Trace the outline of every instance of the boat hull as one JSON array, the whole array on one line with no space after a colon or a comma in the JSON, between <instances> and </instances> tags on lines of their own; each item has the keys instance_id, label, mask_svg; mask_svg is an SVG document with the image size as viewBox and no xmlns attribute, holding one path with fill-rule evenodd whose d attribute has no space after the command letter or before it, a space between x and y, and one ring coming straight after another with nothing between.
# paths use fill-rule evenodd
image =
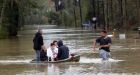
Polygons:
<instances>
[{"instance_id":1,"label":"boat hull","mask_svg":"<svg viewBox=\"0 0 140 75\"><path fill-rule=\"evenodd\" d=\"M80 55L76 55L67 59L55 61L41 61L41 63L57 63L70 62L79 62L80 58ZM36 63L38 61L32 60L31 63Z\"/></svg>"}]
</instances>

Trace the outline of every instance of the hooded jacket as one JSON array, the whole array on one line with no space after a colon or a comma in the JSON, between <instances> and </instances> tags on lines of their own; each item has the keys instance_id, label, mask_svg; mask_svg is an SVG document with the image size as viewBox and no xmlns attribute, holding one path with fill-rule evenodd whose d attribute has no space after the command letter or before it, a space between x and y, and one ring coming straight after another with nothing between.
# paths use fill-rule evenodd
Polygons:
<instances>
[{"instance_id":1,"label":"hooded jacket","mask_svg":"<svg viewBox=\"0 0 140 75\"><path fill-rule=\"evenodd\" d=\"M60 60L66 59L69 58L69 48L67 46L63 45L63 41L58 41L58 52L57 59Z\"/></svg>"},{"instance_id":2,"label":"hooded jacket","mask_svg":"<svg viewBox=\"0 0 140 75\"><path fill-rule=\"evenodd\" d=\"M36 50L41 50L41 46L45 43L43 43L43 38L41 34L42 33L37 32L35 35L34 40L33 38L34 48Z\"/></svg>"}]
</instances>

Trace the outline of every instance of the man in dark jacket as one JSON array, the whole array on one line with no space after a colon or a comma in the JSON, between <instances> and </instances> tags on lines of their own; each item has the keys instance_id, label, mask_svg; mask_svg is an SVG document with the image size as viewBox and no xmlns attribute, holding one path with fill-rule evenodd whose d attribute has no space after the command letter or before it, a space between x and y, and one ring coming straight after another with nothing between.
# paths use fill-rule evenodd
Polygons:
<instances>
[{"instance_id":1,"label":"man in dark jacket","mask_svg":"<svg viewBox=\"0 0 140 75\"><path fill-rule=\"evenodd\" d=\"M58 52L57 59L60 60L66 59L69 58L69 48L67 46L63 45L63 41L58 41Z\"/></svg>"},{"instance_id":2,"label":"man in dark jacket","mask_svg":"<svg viewBox=\"0 0 140 75\"><path fill-rule=\"evenodd\" d=\"M36 53L36 60L39 61L40 61L40 54L44 43L43 43L42 30L40 28L37 33L36 33L34 38L33 41L34 45L34 49Z\"/></svg>"}]
</instances>

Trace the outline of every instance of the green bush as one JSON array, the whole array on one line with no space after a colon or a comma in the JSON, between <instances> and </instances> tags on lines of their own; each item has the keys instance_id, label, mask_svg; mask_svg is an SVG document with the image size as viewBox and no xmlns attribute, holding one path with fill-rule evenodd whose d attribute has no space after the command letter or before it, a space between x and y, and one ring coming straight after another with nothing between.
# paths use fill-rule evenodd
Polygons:
<instances>
[{"instance_id":1,"label":"green bush","mask_svg":"<svg viewBox=\"0 0 140 75\"><path fill-rule=\"evenodd\" d=\"M1 26L0 24L0 39L7 38L8 37L8 33L6 28Z\"/></svg>"}]
</instances>

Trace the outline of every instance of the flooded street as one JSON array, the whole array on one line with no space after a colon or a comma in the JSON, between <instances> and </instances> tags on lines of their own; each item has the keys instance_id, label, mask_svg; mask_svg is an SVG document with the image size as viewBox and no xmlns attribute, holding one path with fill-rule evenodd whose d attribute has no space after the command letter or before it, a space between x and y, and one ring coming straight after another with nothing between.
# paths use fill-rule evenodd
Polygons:
<instances>
[{"instance_id":1,"label":"flooded street","mask_svg":"<svg viewBox=\"0 0 140 75\"><path fill-rule=\"evenodd\" d=\"M98 53L93 53L92 49L93 41L94 38L99 37L99 32L95 33L94 31L89 30L85 30L70 28L66 29L57 27L58 26L41 26L43 29L44 34L43 34L45 46L47 47L53 40L63 40L66 45L70 48L70 52L73 53L77 53L81 55L81 57L80 62L76 63L75 62L65 63L45 64L33 64L29 62L34 58L34 51L32 48L33 44L32 43L32 39L37 28L37 26L35 27L30 26L26 26L19 34L17 38L6 39L0 40L0 75L140 75L140 39L129 38L125 40L120 40L117 38L113 38L113 44L111 48L112 53L111 59L107 62L102 62L100 58L99 57Z\"/></svg>"}]
</instances>

